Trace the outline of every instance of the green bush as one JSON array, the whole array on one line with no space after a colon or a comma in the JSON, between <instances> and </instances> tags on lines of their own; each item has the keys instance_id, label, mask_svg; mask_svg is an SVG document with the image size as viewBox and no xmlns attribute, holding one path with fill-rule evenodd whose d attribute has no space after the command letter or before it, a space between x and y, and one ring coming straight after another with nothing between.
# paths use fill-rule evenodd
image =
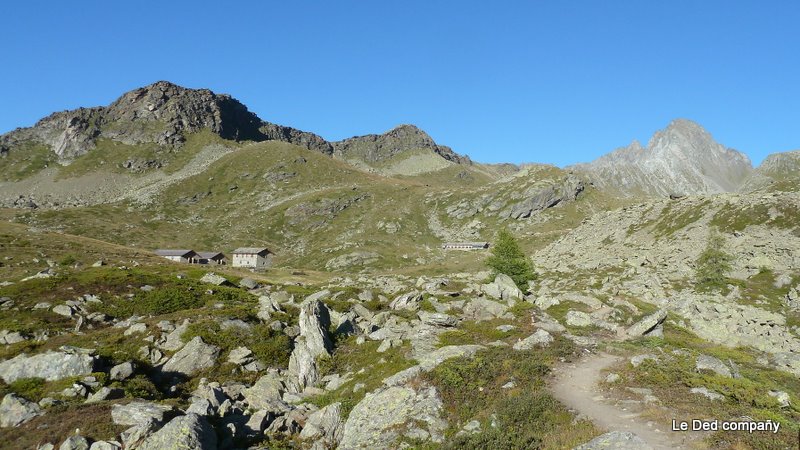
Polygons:
<instances>
[{"instance_id":1,"label":"green bush","mask_svg":"<svg viewBox=\"0 0 800 450\"><path fill-rule=\"evenodd\" d=\"M147 377L147 376L139 374L125 381L123 387L126 397L150 399L152 400L161 398L162 394L153 382Z\"/></svg>"},{"instance_id":2,"label":"green bush","mask_svg":"<svg viewBox=\"0 0 800 450\"><path fill-rule=\"evenodd\" d=\"M37 402L43 398L45 389L46 380L42 378L37 378L22 378L10 383L9 390L30 401Z\"/></svg>"},{"instance_id":3,"label":"green bush","mask_svg":"<svg viewBox=\"0 0 800 450\"><path fill-rule=\"evenodd\" d=\"M149 292L143 292L138 294L133 298L123 303L117 303L113 308L109 309L110 313L118 317L127 317L133 315L159 315L172 313L178 311L197 308L203 306L205 302L202 296L203 294L196 289L186 286L171 286L155 289Z\"/></svg>"},{"instance_id":4,"label":"green bush","mask_svg":"<svg viewBox=\"0 0 800 450\"><path fill-rule=\"evenodd\" d=\"M285 334L273 330L266 324L253 324L249 330L236 327L223 330L217 321L202 321L190 325L182 337L184 341L190 340L196 336L200 336L204 342L219 346L225 353L237 347L244 346L250 349L256 357L269 367L286 367L292 348L290 340Z\"/></svg>"},{"instance_id":5,"label":"green bush","mask_svg":"<svg viewBox=\"0 0 800 450\"><path fill-rule=\"evenodd\" d=\"M502 229L498 234L496 242L492 247L492 254L486 261L487 266L492 269L494 275L501 273L509 276L522 291L527 290L527 282L534 279L534 273L530 263L512 234L507 229Z\"/></svg>"}]
</instances>

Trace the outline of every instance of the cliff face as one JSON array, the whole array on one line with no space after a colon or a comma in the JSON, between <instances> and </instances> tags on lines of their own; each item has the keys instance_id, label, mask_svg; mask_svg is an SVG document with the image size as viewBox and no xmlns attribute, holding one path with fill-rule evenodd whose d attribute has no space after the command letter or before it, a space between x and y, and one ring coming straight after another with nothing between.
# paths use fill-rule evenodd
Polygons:
<instances>
[{"instance_id":1,"label":"cliff face","mask_svg":"<svg viewBox=\"0 0 800 450\"><path fill-rule=\"evenodd\" d=\"M753 170L749 158L742 153L725 147L715 141L711 135L699 125L690 121L681 119L674 121L665 129L655 133L645 148L635 141L627 147L618 149L592 162L573 166L577 170L587 172L599 186L617 189L627 194L662 196L672 194L703 194L736 191Z\"/></svg>"},{"instance_id":2,"label":"cliff face","mask_svg":"<svg viewBox=\"0 0 800 450\"><path fill-rule=\"evenodd\" d=\"M52 114L36 123L33 127L17 129L0 137L0 147L7 153L26 142L36 142L50 147L60 160L68 161L85 154L94 148L97 139L105 138L131 145L151 143L167 146L181 146L187 134L207 129L225 139L241 141L281 140L299 145L328 154L332 154L332 146L319 136L290 128L264 122L237 100L227 95L214 93L206 89L187 89L165 81L160 82L128 92L107 107L84 108Z\"/></svg>"}]
</instances>

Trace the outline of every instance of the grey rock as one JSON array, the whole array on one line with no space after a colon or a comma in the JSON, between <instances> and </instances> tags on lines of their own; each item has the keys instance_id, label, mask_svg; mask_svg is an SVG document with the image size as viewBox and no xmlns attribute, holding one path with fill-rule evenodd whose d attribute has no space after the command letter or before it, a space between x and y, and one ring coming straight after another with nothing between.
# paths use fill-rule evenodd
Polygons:
<instances>
[{"instance_id":1,"label":"grey rock","mask_svg":"<svg viewBox=\"0 0 800 450\"><path fill-rule=\"evenodd\" d=\"M498 286L500 290L500 299L507 301L512 300L521 301L523 298L523 293L509 276L501 273L497 275L493 283Z\"/></svg>"},{"instance_id":2,"label":"grey rock","mask_svg":"<svg viewBox=\"0 0 800 450\"><path fill-rule=\"evenodd\" d=\"M787 408L791 405L790 398L789 394L784 391L776 391L772 390L768 392L768 395L775 398L778 402L781 408Z\"/></svg>"},{"instance_id":3,"label":"grey rock","mask_svg":"<svg viewBox=\"0 0 800 450\"><path fill-rule=\"evenodd\" d=\"M242 278L239 282L239 286L246 289L251 290L256 289L259 287L259 283L253 279L248 277L244 277L246 278Z\"/></svg>"},{"instance_id":4,"label":"grey rock","mask_svg":"<svg viewBox=\"0 0 800 450\"><path fill-rule=\"evenodd\" d=\"M366 395L352 410L345 424L339 449L376 448L392 448L402 435L419 435L423 430L432 442L442 442L447 424L441 417L442 403L435 388L422 388L418 390L407 387L389 387Z\"/></svg>"},{"instance_id":5,"label":"grey rock","mask_svg":"<svg viewBox=\"0 0 800 450\"><path fill-rule=\"evenodd\" d=\"M107 400L120 398L124 395L124 391L122 389L105 386L101 388L96 392L90 395L84 403L95 403Z\"/></svg>"},{"instance_id":6,"label":"grey rock","mask_svg":"<svg viewBox=\"0 0 800 450\"><path fill-rule=\"evenodd\" d=\"M21 342L27 340L27 338L22 332L16 331L10 332L6 330L2 330L0 333L0 344L5 345L10 345Z\"/></svg>"},{"instance_id":7,"label":"grey rock","mask_svg":"<svg viewBox=\"0 0 800 450\"><path fill-rule=\"evenodd\" d=\"M122 335L127 336L138 333L142 333L146 332L147 328L146 324L144 323L138 323L131 325Z\"/></svg>"},{"instance_id":8,"label":"grey rock","mask_svg":"<svg viewBox=\"0 0 800 450\"><path fill-rule=\"evenodd\" d=\"M496 329L496 330L507 333L515 329L516 327L513 325L507 324L503 324L505 325L500 325L494 328Z\"/></svg>"},{"instance_id":9,"label":"grey rock","mask_svg":"<svg viewBox=\"0 0 800 450\"><path fill-rule=\"evenodd\" d=\"M650 354L643 354L641 355L636 355L630 358L630 363L631 363L633 367L637 367L647 360L652 360L657 361L659 360L657 356Z\"/></svg>"},{"instance_id":10,"label":"grey rock","mask_svg":"<svg viewBox=\"0 0 800 450\"><path fill-rule=\"evenodd\" d=\"M393 310L408 310L415 311L419 310L423 297L422 293L417 291L413 291L408 293L401 295L394 299L388 306Z\"/></svg>"},{"instance_id":11,"label":"grey rock","mask_svg":"<svg viewBox=\"0 0 800 450\"><path fill-rule=\"evenodd\" d=\"M109 372L109 379L116 381L122 381L131 377L136 370L136 366L133 362L129 361L117 365L112 367Z\"/></svg>"},{"instance_id":12,"label":"grey rock","mask_svg":"<svg viewBox=\"0 0 800 450\"><path fill-rule=\"evenodd\" d=\"M316 292L308 296L304 299L303 303L310 303L320 301L322 301L331 297L332 293L330 290L326 289L321 291Z\"/></svg>"},{"instance_id":13,"label":"grey rock","mask_svg":"<svg viewBox=\"0 0 800 450\"><path fill-rule=\"evenodd\" d=\"M70 317L74 314L74 310L70 306L63 304L59 304L52 308L52 312L65 317Z\"/></svg>"},{"instance_id":14,"label":"grey rock","mask_svg":"<svg viewBox=\"0 0 800 450\"><path fill-rule=\"evenodd\" d=\"M282 403L282 398L287 389L282 377L275 371L269 371L255 382L252 387L246 389L242 392L245 401L249 404L252 409L263 410L272 410L276 404Z\"/></svg>"},{"instance_id":15,"label":"grey rock","mask_svg":"<svg viewBox=\"0 0 800 450\"><path fill-rule=\"evenodd\" d=\"M443 313L433 313L425 311L419 311L417 315L421 321L425 324L438 327L454 327L458 324L458 320L454 317Z\"/></svg>"},{"instance_id":16,"label":"grey rock","mask_svg":"<svg viewBox=\"0 0 800 450\"><path fill-rule=\"evenodd\" d=\"M701 395L713 401L718 400L722 400L726 397L718 393L708 389L705 387L690 388L690 393Z\"/></svg>"},{"instance_id":17,"label":"grey rock","mask_svg":"<svg viewBox=\"0 0 800 450\"><path fill-rule=\"evenodd\" d=\"M233 285L226 278L220 275L216 274L212 272L208 272L199 281L219 286L228 285Z\"/></svg>"},{"instance_id":18,"label":"grey rock","mask_svg":"<svg viewBox=\"0 0 800 450\"><path fill-rule=\"evenodd\" d=\"M135 426L151 421L155 423L159 423L163 422L168 413L172 411L172 407L156 403L139 400L136 400L127 404L118 404L113 406L111 413L113 422L118 425Z\"/></svg>"},{"instance_id":19,"label":"grey rock","mask_svg":"<svg viewBox=\"0 0 800 450\"><path fill-rule=\"evenodd\" d=\"M300 439L311 440L318 440L322 439L329 448L334 448L341 441L344 425L341 416L341 403L334 403L318 410L309 415L303 428L300 434Z\"/></svg>"},{"instance_id":20,"label":"grey rock","mask_svg":"<svg viewBox=\"0 0 800 450\"><path fill-rule=\"evenodd\" d=\"M30 356L22 354L0 363L0 377L7 383L11 383L19 379L36 377L51 381L59 380L64 378L91 374L96 367L98 361L96 357L81 349L68 349L56 352L52 351L41 354Z\"/></svg>"},{"instance_id":21,"label":"grey rock","mask_svg":"<svg viewBox=\"0 0 800 450\"><path fill-rule=\"evenodd\" d=\"M575 450L605 450L609 449L620 450L652 450L652 447L634 433L618 431L613 431L597 437L585 444L575 447Z\"/></svg>"},{"instance_id":22,"label":"grey rock","mask_svg":"<svg viewBox=\"0 0 800 450\"><path fill-rule=\"evenodd\" d=\"M162 372L169 373L179 373L187 376L191 376L202 370L213 367L220 353L220 348L211 344L207 344L197 335L161 367Z\"/></svg>"},{"instance_id":23,"label":"grey rock","mask_svg":"<svg viewBox=\"0 0 800 450\"><path fill-rule=\"evenodd\" d=\"M478 322L486 320L490 320L504 317L508 310L508 306L489 300L481 298L477 298L466 303L463 309L463 315L466 320L472 320Z\"/></svg>"},{"instance_id":24,"label":"grey rock","mask_svg":"<svg viewBox=\"0 0 800 450\"><path fill-rule=\"evenodd\" d=\"M89 450L89 444L88 440L84 437L76 434L69 437L59 446L59 450Z\"/></svg>"},{"instance_id":25,"label":"grey rock","mask_svg":"<svg viewBox=\"0 0 800 450\"><path fill-rule=\"evenodd\" d=\"M513 345L513 350L529 350L537 346L547 347L555 340L546 330L542 329L538 330L532 335L522 340L520 340Z\"/></svg>"},{"instance_id":26,"label":"grey rock","mask_svg":"<svg viewBox=\"0 0 800 450\"><path fill-rule=\"evenodd\" d=\"M587 327L593 325L593 320L590 314L580 311L573 310L569 310L566 315L565 320L567 325L577 327Z\"/></svg>"},{"instance_id":27,"label":"grey rock","mask_svg":"<svg viewBox=\"0 0 800 450\"><path fill-rule=\"evenodd\" d=\"M642 336L651 332L666 319L667 313L667 309L662 309L654 313L643 318L638 322L626 330L626 334L629 336L634 337Z\"/></svg>"},{"instance_id":28,"label":"grey rock","mask_svg":"<svg viewBox=\"0 0 800 450\"><path fill-rule=\"evenodd\" d=\"M719 359L706 355L699 355L696 360L695 367L697 371L703 371L705 370L713 372L724 377L732 378L732 374L729 368Z\"/></svg>"},{"instance_id":29,"label":"grey rock","mask_svg":"<svg viewBox=\"0 0 800 450\"><path fill-rule=\"evenodd\" d=\"M181 336L186 332L190 323L188 319L185 319L183 323L172 330L156 344L159 349L169 351L176 351L183 347L184 343Z\"/></svg>"},{"instance_id":30,"label":"grey rock","mask_svg":"<svg viewBox=\"0 0 800 450\"><path fill-rule=\"evenodd\" d=\"M188 414L173 419L163 427L145 440L137 449L142 450L181 449L205 450L216 450L218 446L216 433L213 428L204 417L193 414Z\"/></svg>"},{"instance_id":31,"label":"grey rock","mask_svg":"<svg viewBox=\"0 0 800 450\"><path fill-rule=\"evenodd\" d=\"M94 441L89 448L89 450L122 450L122 444L118 442L114 441Z\"/></svg>"},{"instance_id":32,"label":"grey rock","mask_svg":"<svg viewBox=\"0 0 800 450\"><path fill-rule=\"evenodd\" d=\"M306 338L306 343L314 356L329 355L332 348L332 343L327 330L331 323L329 310L321 301L307 301L301 306L299 319L300 335Z\"/></svg>"},{"instance_id":33,"label":"grey rock","mask_svg":"<svg viewBox=\"0 0 800 450\"><path fill-rule=\"evenodd\" d=\"M0 404L0 427L15 427L31 420L37 416L44 414L38 405L14 394L10 393L5 396Z\"/></svg>"},{"instance_id":34,"label":"grey rock","mask_svg":"<svg viewBox=\"0 0 800 450\"><path fill-rule=\"evenodd\" d=\"M274 297L275 294L271 295L263 295L259 297L259 309L257 313L257 317L263 321L266 322L270 321L273 313L278 312L282 310L280 304Z\"/></svg>"}]
</instances>

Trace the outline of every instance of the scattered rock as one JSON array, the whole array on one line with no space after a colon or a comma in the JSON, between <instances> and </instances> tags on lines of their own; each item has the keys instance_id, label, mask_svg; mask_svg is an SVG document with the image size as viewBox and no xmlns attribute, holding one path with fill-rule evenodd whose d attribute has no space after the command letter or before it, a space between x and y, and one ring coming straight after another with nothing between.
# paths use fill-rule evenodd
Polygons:
<instances>
[{"instance_id":1,"label":"scattered rock","mask_svg":"<svg viewBox=\"0 0 800 450\"><path fill-rule=\"evenodd\" d=\"M209 272L204 275L199 281L219 286L228 285L233 285L226 278L213 272Z\"/></svg>"},{"instance_id":2,"label":"scattered rock","mask_svg":"<svg viewBox=\"0 0 800 450\"><path fill-rule=\"evenodd\" d=\"M615 373L609 373L605 379L605 382L611 384L611 383L615 383L621 380L621 376L619 374Z\"/></svg>"},{"instance_id":3,"label":"scattered rock","mask_svg":"<svg viewBox=\"0 0 800 450\"><path fill-rule=\"evenodd\" d=\"M423 297L422 293L417 291L413 291L399 296L388 305L393 310L408 310L415 311L419 310Z\"/></svg>"},{"instance_id":4,"label":"scattered rock","mask_svg":"<svg viewBox=\"0 0 800 450\"><path fill-rule=\"evenodd\" d=\"M218 448L217 441L217 436L213 428L204 417L193 414L188 414L173 419L163 427L145 440L137 449L142 450L181 449L203 450L215 450Z\"/></svg>"},{"instance_id":5,"label":"scattered rock","mask_svg":"<svg viewBox=\"0 0 800 450\"><path fill-rule=\"evenodd\" d=\"M124 395L124 391L122 389L105 386L101 388L96 392L88 397L85 403L96 403L101 401L120 398Z\"/></svg>"},{"instance_id":6,"label":"scattered rock","mask_svg":"<svg viewBox=\"0 0 800 450\"><path fill-rule=\"evenodd\" d=\"M69 437L60 445L59 450L89 450L89 443L87 439L80 435L76 434Z\"/></svg>"},{"instance_id":7,"label":"scattered rock","mask_svg":"<svg viewBox=\"0 0 800 450\"><path fill-rule=\"evenodd\" d=\"M491 300L481 298L477 298L466 303L463 309L463 315L464 319L478 322L486 320L491 320L497 318L505 318L508 310L508 306Z\"/></svg>"},{"instance_id":8,"label":"scattered rock","mask_svg":"<svg viewBox=\"0 0 800 450\"><path fill-rule=\"evenodd\" d=\"M637 355L630 358L630 363L634 366L632 367L637 367L643 363L644 361L649 360L657 361L659 360L657 356L650 354L644 354L640 355Z\"/></svg>"},{"instance_id":9,"label":"scattered rock","mask_svg":"<svg viewBox=\"0 0 800 450\"><path fill-rule=\"evenodd\" d=\"M367 394L352 410L345 425L339 449L376 448L390 448L395 446L397 440L403 436L423 437L435 443L442 442L447 423L441 418L442 404L435 387L417 389L396 386Z\"/></svg>"},{"instance_id":10,"label":"scattered rock","mask_svg":"<svg viewBox=\"0 0 800 450\"><path fill-rule=\"evenodd\" d=\"M719 359L706 355L699 355L696 360L695 368L699 372L706 370L713 372L723 377L732 378L732 374L729 368Z\"/></svg>"},{"instance_id":11,"label":"scattered rock","mask_svg":"<svg viewBox=\"0 0 800 450\"><path fill-rule=\"evenodd\" d=\"M69 306L64 304L59 304L52 308L52 312L65 317L70 317L74 314L74 310Z\"/></svg>"},{"instance_id":12,"label":"scattered rock","mask_svg":"<svg viewBox=\"0 0 800 450\"><path fill-rule=\"evenodd\" d=\"M21 354L13 358L0 363L0 377L8 384L22 378L43 378L48 381L53 381L76 376L87 375L93 372L96 367L98 359L89 350L66 348L62 351L56 352L52 351L32 356Z\"/></svg>"},{"instance_id":13,"label":"scattered rock","mask_svg":"<svg viewBox=\"0 0 800 450\"><path fill-rule=\"evenodd\" d=\"M132 376L136 369L136 365L132 362L128 361L130 362L125 362L112 367L109 372L109 379L116 381L122 381Z\"/></svg>"},{"instance_id":14,"label":"scattered rock","mask_svg":"<svg viewBox=\"0 0 800 450\"><path fill-rule=\"evenodd\" d=\"M111 413L113 422L118 425L134 426L145 423L148 421L152 421L157 424L163 422L170 411L172 411L172 407L156 403L140 400L136 400L127 404L118 404L113 406Z\"/></svg>"},{"instance_id":15,"label":"scattered rock","mask_svg":"<svg viewBox=\"0 0 800 450\"><path fill-rule=\"evenodd\" d=\"M579 327L587 327L593 325L593 320L590 314L580 311L573 310L569 310L566 315L566 324L570 326Z\"/></svg>"},{"instance_id":16,"label":"scattered rock","mask_svg":"<svg viewBox=\"0 0 800 450\"><path fill-rule=\"evenodd\" d=\"M613 431L608 433L601 435L587 443L576 447L574 450L605 450L609 449L620 450L652 450L652 447L639 437L632 432Z\"/></svg>"},{"instance_id":17,"label":"scattered rock","mask_svg":"<svg viewBox=\"0 0 800 450\"><path fill-rule=\"evenodd\" d=\"M638 322L626 330L627 336L634 337L645 335L652 332L654 329L666 319L667 313L667 309L662 309L654 313L643 318Z\"/></svg>"},{"instance_id":18,"label":"scattered rock","mask_svg":"<svg viewBox=\"0 0 800 450\"><path fill-rule=\"evenodd\" d=\"M532 335L522 340L518 340L513 346L513 350L529 350L537 346L546 347L555 340L550 333L543 329L539 329Z\"/></svg>"},{"instance_id":19,"label":"scattered rock","mask_svg":"<svg viewBox=\"0 0 800 450\"><path fill-rule=\"evenodd\" d=\"M322 439L328 448L335 448L341 440L344 427L341 417L341 403L334 403L320 409L309 415L303 428L300 434L300 439L313 440L318 440Z\"/></svg>"},{"instance_id":20,"label":"scattered rock","mask_svg":"<svg viewBox=\"0 0 800 450\"><path fill-rule=\"evenodd\" d=\"M705 387L690 388L690 393L702 395L709 399L713 401L718 400L722 400L726 397L718 393L708 389Z\"/></svg>"},{"instance_id":21,"label":"scattered rock","mask_svg":"<svg viewBox=\"0 0 800 450\"><path fill-rule=\"evenodd\" d=\"M256 289L259 287L259 283L253 279L248 277L246 277L241 279L238 283L240 287L250 290Z\"/></svg>"},{"instance_id":22,"label":"scattered rock","mask_svg":"<svg viewBox=\"0 0 800 450\"><path fill-rule=\"evenodd\" d=\"M14 394L10 393L5 396L0 404L0 427L15 427L29 421L37 416L44 414L38 405Z\"/></svg>"},{"instance_id":23,"label":"scattered rock","mask_svg":"<svg viewBox=\"0 0 800 450\"><path fill-rule=\"evenodd\" d=\"M176 373L191 376L200 371L214 366L220 353L220 348L210 344L206 344L201 337L196 336L162 366L161 370L165 373Z\"/></svg>"},{"instance_id":24,"label":"scattered rock","mask_svg":"<svg viewBox=\"0 0 800 450\"><path fill-rule=\"evenodd\" d=\"M776 391L772 390L768 392L769 396L776 398L781 408L788 408L790 405L790 397L788 393L784 391Z\"/></svg>"}]
</instances>

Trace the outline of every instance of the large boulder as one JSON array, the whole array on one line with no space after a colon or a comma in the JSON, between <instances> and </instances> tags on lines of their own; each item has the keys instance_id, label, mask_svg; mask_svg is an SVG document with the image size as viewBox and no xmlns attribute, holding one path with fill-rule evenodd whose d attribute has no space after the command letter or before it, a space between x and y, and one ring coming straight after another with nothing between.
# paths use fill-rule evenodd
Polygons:
<instances>
[{"instance_id":1,"label":"large boulder","mask_svg":"<svg viewBox=\"0 0 800 450\"><path fill-rule=\"evenodd\" d=\"M0 363L0 376L7 384L23 378L42 378L48 381L53 381L65 378L91 374L95 370L98 360L96 356L92 355L90 350L71 348L65 348L60 351L51 351L41 354L30 356L22 354Z\"/></svg>"},{"instance_id":2,"label":"large boulder","mask_svg":"<svg viewBox=\"0 0 800 450\"><path fill-rule=\"evenodd\" d=\"M388 448L396 447L396 441L403 436L436 442L442 442L447 424L441 417L442 403L435 388L431 387L416 390L410 387L395 386L369 393L352 410L345 425L339 449Z\"/></svg>"},{"instance_id":3,"label":"large boulder","mask_svg":"<svg viewBox=\"0 0 800 450\"><path fill-rule=\"evenodd\" d=\"M329 310L320 300L303 303L300 309L299 321L300 335L306 339L306 343L310 351L315 357L325 355L329 355L333 347L328 331L331 322Z\"/></svg>"},{"instance_id":4,"label":"large boulder","mask_svg":"<svg viewBox=\"0 0 800 450\"><path fill-rule=\"evenodd\" d=\"M407 310L416 311L420 309L420 304L423 299L423 295L417 291L413 291L408 293L401 295L394 299L389 305L392 310Z\"/></svg>"},{"instance_id":5,"label":"large boulder","mask_svg":"<svg viewBox=\"0 0 800 450\"><path fill-rule=\"evenodd\" d=\"M0 427L15 427L29 421L35 417L44 414L38 405L12 393L6 395L0 404Z\"/></svg>"},{"instance_id":6,"label":"large boulder","mask_svg":"<svg viewBox=\"0 0 800 450\"><path fill-rule=\"evenodd\" d=\"M609 449L620 450L652 450L652 447L634 433L618 431L613 431L597 437L584 445L576 446L574 450L605 450Z\"/></svg>"},{"instance_id":7,"label":"large boulder","mask_svg":"<svg viewBox=\"0 0 800 450\"><path fill-rule=\"evenodd\" d=\"M300 438L307 440L323 441L326 448L335 448L341 440L343 431L344 424L341 417L341 403L335 403L324 407L313 413L307 419L303 429L300 434Z\"/></svg>"},{"instance_id":8,"label":"large boulder","mask_svg":"<svg viewBox=\"0 0 800 450\"><path fill-rule=\"evenodd\" d=\"M269 371L255 382L252 387L245 389L242 393L246 402L254 409L260 410L265 409L273 409L276 404L282 403L282 398L287 389L281 376L275 371Z\"/></svg>"},{"instance_id":9,"label":"large boulder","mask_svg":"<svg viewBox=\"0 0 800 450\"><path fill-rule=\"evenodd\" d=\"M289 375L297 382L294 388L298 391L303 391L305 387L314 385L319 381L320 377L316 359L316 355L304 336L299 336L295 343L295 347L291 353L288 368Z\"/></svg>"},{"instance_id":10,"label":"large boulder","mask_svg":"<svg viewBox=\"0 0 800 450\"><path fill-rule=\"evenodd\" d=\"M164 364L161 370L165 373L176 373L188 376L192 376L200 371L214 366L220 353L220 348L210 344L206 344L201 337L196 336L171 358Z\"/></svg>"},{"instance_id":11,"label":"large boulder","mask_svg":"<svg viewBox=\"0 0 800 450\"><path fill-rule=\"evenodd\" d=\"M699 355L697 358L695 367L698 372L706 371L710 371L724 377L730 378L732 377L732 373L729 367L720 360L714 357L706 355Z\"/></svg>"},{"instance_id":12,"label":"large boulder","mask_svg":"<svg viewBox=\"0 0 800 450\"><path fill-rule=\"evenodd\" d=\"M491 300L481 298L477 298L468 302L463 309L463 317L467 320L472 320L477 322L487 320L491 320L497 318L502 318L506 317L508 306Z\"/></svg>"},{"instance_id":13,"label":"large boulder","mask_svg":"<svg viewBox=\"0 0 800 450\"><path fill-rule=\"evenodd\" d=\"M545 347L550 345L554 340L550 333L543 329L539 329L532 335L524 339L520 340L513 345L513 350L529 350L537 346Z\"/></svg>"},{"instance_id":14,"label":"large boulder","mask_svg":"<svg viewBox=\"0 0 800 450\"><path fill-rule=\"evenodd\" d=\"M156 403L141 400L137 400L126 404L118 404L113 406L111 413L113 422L118 425L134 426L146 423L149 421L156 423L160 423L164 421L168 414L172 411L172 407Z\"/></svg>"},{"instance_id":15,"label":"large boulder","mask_svg":"<svg viewBox=\"0 0 800 450\"><path fill-rule=\"evenodd\" d=\"M220 275L216 274L212 272L208 272L199 281L219 286L227 285L232 286L232 283L224 277Z\"/></svg>"},{"instance_id":16,"label":"large boulder","mask_svg":"<svg viewBox=\"0 0 800 450\"><path fill-rule=\"evenodd\" d=\"M500 293L500 298L505 301L519 301L523 299L524 294L517 286L513 279L507 275L501 273L496 276L494 283L499 289Z\"/></svg>"},{"instance_id":17,"label":"large boulder","mask_svg":"<svg viewBox=\"0 0 800 450\"><path fill-rule=\"evenodd\" d=\"M204 417L194 414L188 414L173 419L163 427L145 440L137 449L142 450L182 449L191 450L218 450L217 437L213 428Z\"/></svg>"},{"instance_id":18,"label":"large boulder","mask_svg":"<svg viewBox=\"0 0 800 450\"><path fill-rule=\"evenodd\" d=\"M667 309L662 309L645 317L635 324L630 327L626 330L626 335L630 337L638 337L649 333L665 320L667 316Z\"/></svg>"}]
</instances>

